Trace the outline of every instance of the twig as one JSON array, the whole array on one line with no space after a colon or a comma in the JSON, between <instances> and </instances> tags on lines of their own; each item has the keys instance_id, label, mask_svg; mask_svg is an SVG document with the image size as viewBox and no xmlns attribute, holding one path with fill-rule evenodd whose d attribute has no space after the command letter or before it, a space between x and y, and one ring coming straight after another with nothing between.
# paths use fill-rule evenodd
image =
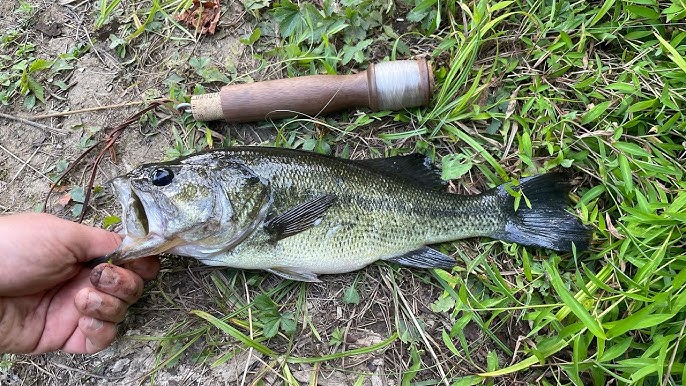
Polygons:
<instances>
[{"instance_id":1,"label":"twig","mask_svg":"<svg viewBox=\"0 0 686 386\"><path fill-rule=\"evenodd\" d=\"M678 349L684 334L684 331L686 327L686 319L682 324L678 339L675 345L674 344L674 349L670 358L669 364L667 370L664 375L662 383L662 386L666 386L671 374L672 369Z\"/></svg>"},{"instance_id":2,"label":"twig","mask_svg":"<svg viewBox=\"0 0 686 386\"><path fill-rule=\"evenodd\" d=\"M73 371L89 377L101 379L106 380L118 380L123 378L126 376L105 376L97 374L80 369L68 366L58 363L52 363L52 365L69 371Z\"/></svg>"},{"instance_id":3,"label":"twig","mask_svg":"<svg viewBox=\"0 0 686 386\"><path fill-rule=\"evenodd\" d=\"M146 103L145 101L135 101L129 102L116 104L93 107L67 111L62 112L58 112L40 115L34 116L30 118L37 120L56 117L61 117L71 115L110 109L132 106L140 105Z\"/></svg>"},{"instance_id":4,"label":"twig","mask_svg":"<svg viewBox=\"0 0 686 386\"><path fill-rule=\"evenodd\" d=\"M9 184L13 183L19 176L23 171L24 169L31 161L38 152L40 150L41 146L37 146L36 149L29 158L28 160L24 161L23 160L23 164L10 181Z\"/></svg>"},{"instance_id":5,"label":"twig","mask_svg":"<svg viewBox=\"0 0 686 386\"><path fill-rule=\"evenodd\" d=\"M12 120L28 125L38 128L44 131L62 135L67 135L70 133L65 130L55 128L45 125L23 118L7 114L0 113L0 117Z\"/></svg>"},{"instance_id":6,"label":"twig","mask_svg":"<svg viewBox=\"0 0 686 386\"><path fill-rule=\"evenodd\" d=\"M47 179L49 181L51 180L50 179L40 171L35 168L26 162L25 162L20 158L14 154L9 150L3 146L1 145L0 144L0 149L4 151L10 155L12 157L24 165L28 166L30 169Z\"/></svg>"},{"instance_id":7,"label":"twig","mask_svg":"<svg viewBox=\"0 0 686 386\"><path fill-rule=\"evenodd\" d=\"M71 163L52 185L46 196L43 207L43 211L47 210L49 198L62 179L68 175L88 154L99 146L104 143L103 147L93 162L89 181L86 189L84 189L85 194L82 211L78 221L81 224L87 211L87 205L90 199L98 167L100 162L109 151L113 160L115 156L113 147L119 137L127 127L138 120L144 114L172 100L166 99L153 100L150 105L144 109L139 111L132 115L123 122L111 130L104 138L88 148Z\"/></svg>"}]
</instances>

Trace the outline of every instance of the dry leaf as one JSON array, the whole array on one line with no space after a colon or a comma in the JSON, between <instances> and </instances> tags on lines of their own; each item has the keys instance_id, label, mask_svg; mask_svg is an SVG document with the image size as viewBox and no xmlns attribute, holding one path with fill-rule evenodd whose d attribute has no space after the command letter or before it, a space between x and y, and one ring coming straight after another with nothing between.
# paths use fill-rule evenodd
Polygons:
<instances>
[{"instance_id":1,"label":"dry leaf","mask_svg":"<svg viewBox=\"0 0 686 386\"><path fill-rule=\"evenodd\" d=\"M218 21L221 13L218 1L205 1L193 0L192 6L182 13L176 16L176 20L199 32L201 34L207 34L214 35Z\"/></svg>"},{"instance_id":2,"label":"dry leaf","mask_svg":"<svg viewBox=\"0 0 686 386\"><path fill-rule=\"evenodd\" d=\"M517 106L517 96L520 89L520 87L517 87L512 93L510 96L510 100L507 107L504 119L507 120L514 112Z\"/></svg>"},{"instance_id":3,"label":"dry leaf","mask_svg":"<svg viewBox=\"0 0 686 386\"><path fill-rule=\"evenodd\" d=\"M68 192L63 195L57 200L57 205L58 205L63 208L67 206L71 200L71 194Z\"/></svg>"},{"instance_id":4,"label":"dry leaf","mask_svg":"<svg viewBox=\"0 0 686 386\"><path fill-rule=\"evenodd\" d=\"M616 238L621 240L625 238L622 234L619 233L612 223L610 216L606 212L606 224L607 228L610 233L610 234Z\"/></svg>"}]
</instances>

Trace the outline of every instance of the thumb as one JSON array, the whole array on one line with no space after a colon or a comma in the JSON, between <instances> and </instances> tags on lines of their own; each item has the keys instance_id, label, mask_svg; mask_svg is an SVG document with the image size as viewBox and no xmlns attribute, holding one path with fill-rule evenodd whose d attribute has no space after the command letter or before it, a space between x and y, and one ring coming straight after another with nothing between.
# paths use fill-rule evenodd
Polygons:
<instances>
[{"instance_id":1,"label":"thumb","mask_svg":"<svg viewBox=\"0 0 686 386\"><path fill-rule=\"evenodd\" d=\"M105 255L114 251L121 242L121 238L118 234L61 219L52 215L35 213L20 214L0 217L0 234L9 235L0 239L0 296L8 295L16 296L45 290L73 277L83 268L82 263L96 257Z\"/></svg>"}]
</instances>

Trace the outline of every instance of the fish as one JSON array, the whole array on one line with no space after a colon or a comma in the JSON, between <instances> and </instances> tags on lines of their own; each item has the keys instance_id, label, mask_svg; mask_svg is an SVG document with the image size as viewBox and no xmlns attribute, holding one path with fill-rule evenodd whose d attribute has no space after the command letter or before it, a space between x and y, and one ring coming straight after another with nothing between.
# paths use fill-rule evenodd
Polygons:
<instances>
[{"instance_id":1,"label":"fish","mask_svg":"<svg viewBox=\"0 0 686 386\"><path fill-rule=\"evenodd\" d=\"M570 186L564 173L547 173L521 179L518 184L501 185L476 195L463 195L447 193L439 169L420 153L373 159L351 160L306 151L271 147L247 146L211 150L171 161L144 164L110 182L122 208L122 242L115 252L102 258L117 265L144 256L163 253L194 258L207 265L267 271L287 279L310 282L320 281L319 275L351 272L381 260L419 268L452 268L456 263L455 259L429 246L465 238L484 237L564 252L589 248L589 230L568 208Z\"/></svg>"}]
</instances>

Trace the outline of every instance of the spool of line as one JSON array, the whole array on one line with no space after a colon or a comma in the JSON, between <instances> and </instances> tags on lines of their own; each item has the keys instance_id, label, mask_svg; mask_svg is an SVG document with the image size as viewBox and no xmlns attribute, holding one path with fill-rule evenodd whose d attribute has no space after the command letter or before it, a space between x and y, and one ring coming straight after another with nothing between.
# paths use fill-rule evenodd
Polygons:
<instances>
[{"instance_id":1,"label":"spool of line","mask_svg":"<svg viewBox=\"0 0 686 386\"><path fill-rule=\"evenodd\" d=\"M425 59L415 60L392 61L371 64L366 71L350 75L316 75L225 86L218 92L191 97L191 109L195 120L206 121L223 119L230 122L243 122L290 117L301 115L316 116L327 113L355 107L366 107L375 111L386 110L396 110L425 105L429 102L434 86L433 74L429 64Z\"/></svg>"}]
</instances>

